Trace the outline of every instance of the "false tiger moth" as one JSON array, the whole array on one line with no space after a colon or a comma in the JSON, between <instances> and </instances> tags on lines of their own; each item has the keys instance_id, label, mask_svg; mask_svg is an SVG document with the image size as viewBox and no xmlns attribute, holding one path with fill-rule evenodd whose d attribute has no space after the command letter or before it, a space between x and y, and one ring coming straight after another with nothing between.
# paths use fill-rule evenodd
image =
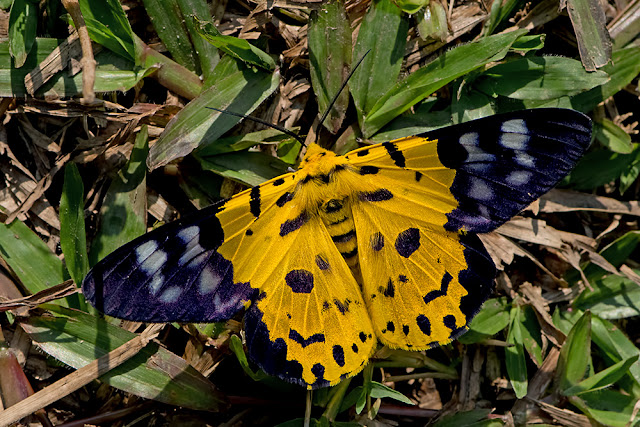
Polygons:
<instances>
[{"instance_id":1,"label":"false tiger moth","mask_svg":"<svg viewBox=\"0 0 640 427\"><path fill-rule=\"evenodd\" d=\"M106 314L120 318L148 322L222 322L246 307L244 322L248 355L267 373L311 389L332 385L361 371L380 342L392 348L423 350L450 342L465 331L469 323L493 290L495 266L476 234L491 232L566 177L591 142L591 120L581 113L564 109L537 109L497 115L414 136L356 149L341 157L314 144L310 146L297 171L277 177L187 217L154 230L121 247L96 265L83 282L84 297Z\"/></svg>"}]
</instances>

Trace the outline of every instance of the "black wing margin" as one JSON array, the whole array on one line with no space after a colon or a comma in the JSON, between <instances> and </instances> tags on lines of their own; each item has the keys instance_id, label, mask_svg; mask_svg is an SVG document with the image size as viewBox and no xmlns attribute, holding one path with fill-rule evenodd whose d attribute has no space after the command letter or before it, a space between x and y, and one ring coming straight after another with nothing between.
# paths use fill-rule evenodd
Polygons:
<instances>
[{"instance_id":1,"label":"black wing margin","mask_svg":"<svg viewBox=\"0 0 640 427\"><path fill-rule=\"evenodd\" d=\"M570 172L590 145L592 125L591 121L586 115L570 109L544 108L496 115L425 133L419 136L438 140L438 155L443 165L457 171L450 190L460 205L447 215L446 229L452 231L464 230L475 233L485 233L494 230L552 188Z\"/></svg>"},{"instance_id":2,"label":"black wing margin","mask_svg":"<svg viewBox=\"0 0 640 427\"><path fill-rule=\"evenodd\" d=\"M224 233L216 214L222 206L222 202L200 211L184 219L165 225L145 234L114 251L94 266L83 281L82 287L85 298L98 309L108 315L129 320L148 322L211 322L229 319L255 297L256 291L246 283L233 283L233 264L215 250L224 242Z\"/></svg>"}]
</instances>

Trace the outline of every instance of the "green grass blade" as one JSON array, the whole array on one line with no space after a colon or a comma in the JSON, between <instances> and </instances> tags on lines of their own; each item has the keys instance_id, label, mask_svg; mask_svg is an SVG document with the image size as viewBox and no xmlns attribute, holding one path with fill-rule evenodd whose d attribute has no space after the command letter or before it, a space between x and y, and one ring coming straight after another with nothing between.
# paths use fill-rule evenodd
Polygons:
<instances>
[{"instance_id":1,"label":"green grass blade","mask_svg":"<svg viewBox=\"0 0 640 427\"><path fill-rule=\"evenodd\" d=\"M321 10L313 11L310 17L308 35L310 71L312 87L317 97L318 107L318 112L320 116L329 108L329 104L338 91L349 72L349 67L351 63L351 29L346 14L344 3L340 0L325 4ZM349 99L347 91L343 91L338 98L323 125L333 133L337 132L341 125L348 107Z\"/></svg>"},{"instance_id":2,"label":"green grass blade","mask_svg":"<svg viewBox=\"0 0 640 427\"><path fill-rule=\"evenodd\" d=\"M119 55L131 61L136 62L136 66L142 63L137 62L138 56L136 55L133 32L126 15L120 4L117 0L103 0L99 1L87 0L79 0L79 5L87 27L90 36L92 40Z\"/></svg>"},{"instance_id":3,"label":"green grass blade","mask_svg":"<svg viewBox=\"0 0 640 427\"><path fill-rule=\"evenodd\" d=\"M555 376L555 386L559 391L563 391L581 381L585 376L591 363L591 313L587 311L580 318L571 329L561 349Z\"/></svg>"},{"instance_id":4,"label":"green grass blade","mask_svg":"<svg viewBox=\"0 0 640 427\"><path fill-rule=\"evenodd\" d=\"M63 282L68 279L66 270L61 260L55 256L42 240L22 222L16 220L9 224L0 224L0 253L3 260L8 264L27 290L33 294ZM77 300L77 296L71 296L57 302L67 306L69 301Z\"/></svg>"},{"instance_id":5,"label":"green grass blade","mask_svg":"<svg viewBox=\"0 0 640 427\"><path fill-rule=\"evenodd\" d=\"M609 81L609 77L604 71L590 72L585 71L580 62L569 58L549 56L545 57L527 57L496 65L483 73L474 83L474 87L491 96L503 96L515 99L549 100L565 96L572 96L601 85Z\"/></svg>"},{"instance_id":6,"label":"green grass blade","mask_svg":"<svg viewBox=\"0 0 640 427\"><path fill-rule=\"evenodd\" d=\"M112 182L105 197L100 213L100 223L98 232L91 245L90 260L92 265L119 247L146 232L146 166L145 162L148 151L148 139L147 126L143 125L136 138L135 144L128 163L120 170Z\"/></svg>"},{"instance_id":7,"label":"green grass blade","mask_svg":"<svg viewBox=\"0 0 640 427\"><path fill-rule=\"evenodd\" d=\"M185 19L176 0L143 0L144 7L155 30L174 60L191 71L195 71L199 74L200 72L194 50L187 30L185 26Z\"/></svg>"},{"instance_id":8,"label":"green grass blade","mask_svg":"<svg viewBox=\"0 0 640 427\"><path fill-rule=\"evenodd\" d=\"M217 410L224 406L224 396L215 389L213 385L182 358L170 352L155 342L151 342L135 356L102 376L101 380L114 387L146 398L198 410ZM78 369L134 338L135 334L110 324L106 320L78 311L48 305L47 307L59 316L33 316L28 318L21 324L33 341L39 348L57 359L74 368Z\"/></svg>"},{"instance_id":9,"label":"green grass blade","mask_svg":"<svg viewBox=\"0 0 640 427\"><path fill-rule=\"evenodd\" d=\"M15 67L20 68L24 65L35 41L38 16L38 4L28 0L14 0L11 6L9 17L9 29L8 33L9 43L9 49L15 61Z\"/></svg>"},{"instance_id":10,"label":"green grass blade","mask_svg":"<svg viewBox=\"0 0 640 427\"><path fill-rule=\"evenodd\" d=\"M507 343L511 345L505 348L505 362L510 382L517 397L520 399L526 396L528 387L528 378L524 347L522 337L520 319L520 308L516 306L511 309L510 317L511 322L507 336Z\"/></svg>"},{"instance_id":11,"label":"green grass blade","mask_svg":"<svg viewBox=\"0 0 640 427\"><path fill-rule=\"evenodd\" d=\"M365 121L363 131L365 137L369 137L374 134L390 121L424 99L435 91L457 78L462 76L491 62L498 61L504 58L513 42L522 35L526 33L526 29L488 37L479 41L461 46L444 53L432 62L398 83L383 97L375 104Z\"/></svg>"},{"instance_id":12,"label":"green grass blade","mask_svg":"<svg viewBox=\"0 0 640 427\"><path fill-rule=\"evenodd\" d=\"M231 56L246 63L246 64L255 66L269 72L275 70L275 62L268 54L253 45L246 40L235 37L222 35L212 22L201 20L194 16L191 20L197 33L212 45Z\"/></svg>"},{"instance_id":13,"label":"green grass blade","mask_svg":"<svg viewBox=\"0 0 640 427\"><path fill-rule=\"evenodd\" d=\"M629 368L638 360L639 356L635 355L617 363L581 381L574 386L570 387L562 393L566 396L576 395L591 391L599 390L610 386L619 380L627 373Z\"/></svg>"},{"instance_id":14,"label":"green grass blade","mask_svg":"<svg viewBox=\"0 0 640 427\"><path fill-rule=\"evenodd\" d=\"M397 6L389 0L375 0L371 5L361 25L353 54L354 59L359 59L368 51L367 56L354 73L349 83L349 88L354 100L361 126L365 118L376 102L395 85L400 72L405 51L408 28L408 21Z\"/></svg>"},{"instance_id":15,"label":"green grass blade","mask_svg":"<svg viewBox=\"0 0 640 427\"><path fill-rule=\"evenodd\" d=\"M177 158L185 156L198 147L213 143L236 124L240 119L234 116L207 109L208 105L219 109L225 109L242 114L249 114L279 86L279 74L250 69L228 56L220 61L214 73L215 81L214 85L205 90L174 117L156 143L151 149L147 163L150 169L162 166Z\"/></svg>"},{"instance_id":16,"label":"green grass blade","mask_svg":"<svg viewBox=\"0 0 640 427\"><path fill-rule=\"evenodd\" d=\"M81 176L75 163L71 162L66 165L64 172L64 180L60 202L60 221L61 225L60 234L60 244L65 258L65 262L70 275L76 284L80 284L89 270L89 265L87 253L85 225L84 218L84 188Z\"/></svg>"},{"instance_id":17,"label":"green grass blade","mask_svg":"<svg viewBox=\"0 0 640 427\"><path fill-rule=\"evenodd\" d=\"M243 183L249 186L254 186L276 177L286 172L289 165L283 161L268 154L253 152L239 152L220 155L200 157L196 155L203 169L211 171L226 178Z\"/></svg>"}]
</instances>

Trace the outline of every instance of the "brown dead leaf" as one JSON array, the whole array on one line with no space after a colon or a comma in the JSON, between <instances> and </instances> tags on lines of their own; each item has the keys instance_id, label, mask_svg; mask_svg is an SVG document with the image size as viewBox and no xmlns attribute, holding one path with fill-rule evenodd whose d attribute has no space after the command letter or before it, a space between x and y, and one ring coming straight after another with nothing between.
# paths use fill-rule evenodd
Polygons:
<instances>
[{"instance_id":1,"label":"brown dead leaf","mask_svg":"<svg viewBox=\"0 0 640 427\"><path fill-rule=\"evenodd\" d=\"M588 417L577 413L567 409L562 409L542 401L541 400L531 399L545 412L557 422L565 426L572 427L591 427L591 423Z\"/></svg>"},{"instance_id":2,"label":"brown dead leaf","mask_svg":"<svg viewBox=\"0 0 640 427\"><path fill-rule=\"evenodd\" d=\"M76 293L78 292L78 288L72 280L68 280L60 284L55 285L29 296L12 299L6 299L0 295L0 312L17 309L21 307L34 308L41 304L57 300Z\"/></svg>"},{"instance_id":3,"label":"brown dead leaf","mask_svg":"<svg viewBox=\"0 0 640 427\"><path fill-rule=\"evenodd\" d=\"M581 211L590 211L631 215L640 216L640 202L636 201L621 201L611 198L567 190L554 189L544 195L540 199L540 211L547 213Z\"/></svg>"}]
</instances>

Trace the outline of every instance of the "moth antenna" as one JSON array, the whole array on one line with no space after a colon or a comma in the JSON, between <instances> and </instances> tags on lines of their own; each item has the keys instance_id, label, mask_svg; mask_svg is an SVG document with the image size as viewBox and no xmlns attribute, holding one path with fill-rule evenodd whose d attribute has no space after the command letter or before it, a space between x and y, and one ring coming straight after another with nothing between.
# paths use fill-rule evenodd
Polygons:
<instances>
[{"instance_id":1,"label":"moth antenna","mask_svg":"<svg viewBox=\"0 0 640 427\"><path fill-rule=\"evenodd\" d=\"M317 143L320 129L320 127L329 114L335 103L336 103L339 96L346 86L348 82L370 51L372 49L368 49L363 55L357 62L352 69L347 77L343 82L341 86L337 92L332 99L327 109L326 109L319 122L316 129L315 143Z\"/></svg>"},{"instance_id":2,"label":"moth antenna","mask_svg":"<svg viewBox=\"0 0 640 427\"><path fill-rule=\"evenodd\" d=\"M228 110L224 110L213 107L205 107L211 109L217 111L221 113L227 114L245 119L248 119L280 131L294 138L302 144L302 146L305 146L305 141L299 135L292 131L281 126L271 123L259 118L252 116L238 113Z\"/></svg>"}]
</instances>

